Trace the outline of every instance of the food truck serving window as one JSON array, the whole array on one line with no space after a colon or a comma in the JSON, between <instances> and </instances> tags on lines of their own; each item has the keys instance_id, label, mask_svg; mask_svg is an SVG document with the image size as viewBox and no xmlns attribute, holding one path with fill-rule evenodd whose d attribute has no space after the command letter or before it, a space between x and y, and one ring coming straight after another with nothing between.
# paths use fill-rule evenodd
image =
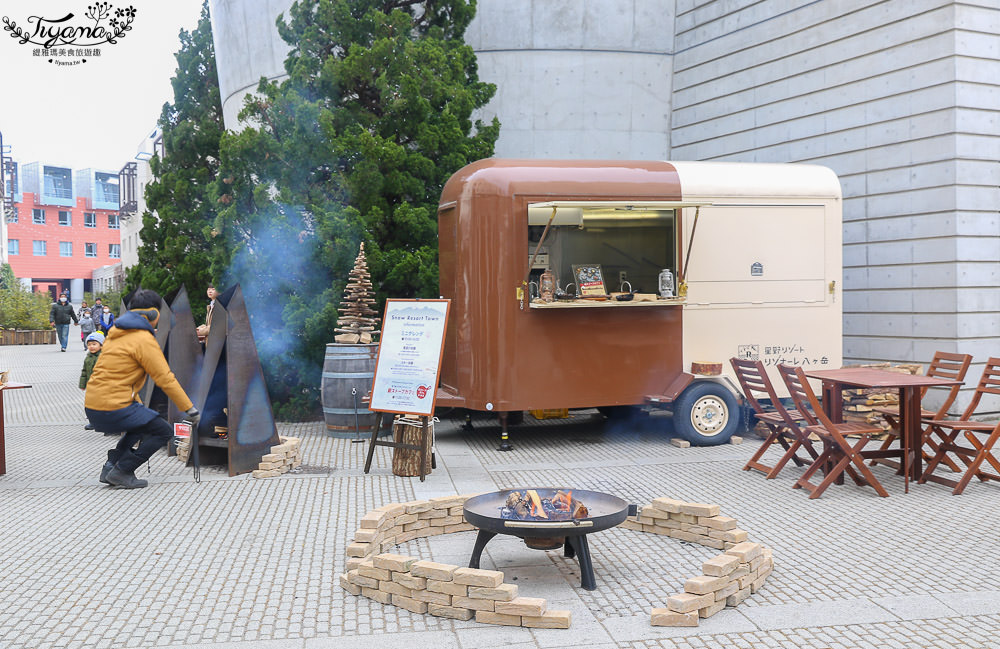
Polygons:
<instances>
[{"instance_id":1,"label":"food truck serving window","mask_svg":"<svg viewBox=\"0 0 1000 649\"><path fill-rule=\"evenodd\" d=\"M677 209L695 204L661 201L615 202L605 201L553 201L528 204L528 260L531 264L530 280L539 286L543 272L550 270L564 299L574 296L580 298L619 293L634 293L657 297L660 272L667 268L675 278L678 270L677 246L678 228ZM532 299L532 306L545 306ZM532 288L533 297L539 293Z\"/></svg>"}]
</instances>

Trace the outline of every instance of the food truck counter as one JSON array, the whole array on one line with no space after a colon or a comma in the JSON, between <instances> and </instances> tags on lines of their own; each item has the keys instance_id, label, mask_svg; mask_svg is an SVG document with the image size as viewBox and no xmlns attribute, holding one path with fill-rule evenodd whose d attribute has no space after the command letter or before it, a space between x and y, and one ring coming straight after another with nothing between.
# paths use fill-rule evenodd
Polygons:
<instances>
[{"instance_id":1,"label":"food truck counter","mask_svg":"<svg viewBox=\"0 0 1000 649\"><path fill-rule=\"evenodd\" d=\"M585 299L559 300L547 303L539 299L533 299L530 305L530 309L563 309L586 308L615 308L648 307L680 306L686 303L685 298L671 298L635 299L627 301L619 301L613 297L602 299L589 298Z\"/></svg>"}]
</instances>

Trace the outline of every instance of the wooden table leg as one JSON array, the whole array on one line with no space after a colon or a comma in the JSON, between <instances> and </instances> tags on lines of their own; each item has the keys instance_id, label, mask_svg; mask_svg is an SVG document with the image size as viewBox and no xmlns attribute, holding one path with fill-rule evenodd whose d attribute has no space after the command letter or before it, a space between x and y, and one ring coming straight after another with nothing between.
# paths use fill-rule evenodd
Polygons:
<instances>
[{"instance_id":1,"label":"wooden table leg","mask_svg":"<svg viewBox=\"0 0 1000 649\"><path fill-rule=\"evenodd\" d=\"M920 412L920 391L916 388L911 387L900 389L901 406L900 411L901 418L900 425L903 431L904 455L904 477L905 493L908 493L908 484L910 479L918 480L922 472L922 430Z\"/></svg>"},{"instance_id":2,"label":"wooden table leg","mask_svg":"<svg viewBox=\"0 0 1000 649\"><path fill-rule=\"evenodd\" d=\"M843 423L843 387L841 383L823 381L823 404L828 416L833 423Z\"/></svg>"}]
</instances>

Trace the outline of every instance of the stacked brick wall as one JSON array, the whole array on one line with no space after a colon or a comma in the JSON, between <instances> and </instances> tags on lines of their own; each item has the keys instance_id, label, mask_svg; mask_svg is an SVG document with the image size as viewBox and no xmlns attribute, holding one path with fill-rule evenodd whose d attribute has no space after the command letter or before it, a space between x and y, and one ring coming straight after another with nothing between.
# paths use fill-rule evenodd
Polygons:
<instances>
[{"instance_id":1,"label":"stacked brick wall","mask_svg":"<svg viewBox=\"0 0 1000 649\"><path fill-rule=\"evenodd\" d=\"M362 518L353 542L347 548L346 572L340 576L340 585L350 593L400 607L413 612L490 624L544 628L568 628L571 621L570 611L548 611L545 599L518 596L518 586L504 583L503 572L436 563L399 555L382 553L385 549L416 539L454 532L471 531L476 528L464 521L463 504L472 494L386 505L368 513Z\"/></svg>"},{"instance_id":2,"label":"stacked brick wall","mask_svg":"<svg viewBox=\"0 0 1000 649\"><path fill-rule=\"evenodd\" d=\"M520 596L516 585L504 583L503 572L431 562L384 551L397 545L419 538L476 529L463 518L463 504L472 494L384 505L364 515L352 542L347 547L346 572L339 576L340 585L346 592L418 613L491 624L543 628L570 628L570 611L548 611L545 599ZM638 516L621 524L624 528L667 536L717 549L723 553L703 563L702 574L685 580L684 591L668 598L666 608L653 608L650 623L655 626L697 626L699 618L707 618L728 606L736 606L763 586L774 565L770 548L747 541L748 533L738 528L736 519L721 515L718 505L686 502L659 497L641 509Z\"/></svg>"},{"instance_id":3,"label":"stacked brick wall","mask_svg":"<svg viewBox=\"0 0 1000 649\"><path fill-rule=\"evenodd\" d=\"M300 466L302 457L300 446L300 439L295 437L279 437L281 444L271 447L270 453L262 456L261 461L257 469L252 472L254 478L276 477Z\"/></svg>"},{"instance_id":4,"label":"stacked brick wall","mask_svg":"<svg viewBox=\"0 0 1000 649\"><path fill-rule=\"evenodd\" d=\"M761 545L747 541L748 533L738 527L737 519L721 515L719 505L684 502L668 498L657 498L641 509L636 520L626 520L621 527L665 536L725 551L702 565L703 574L686 580L683 592L667 597L667 608L653 608L651 614L651 625L656 626L697 626L700 618L710 617L728 606L734 607L761 588L773 568L772 550Z\"/></svg>"}]
</instances>

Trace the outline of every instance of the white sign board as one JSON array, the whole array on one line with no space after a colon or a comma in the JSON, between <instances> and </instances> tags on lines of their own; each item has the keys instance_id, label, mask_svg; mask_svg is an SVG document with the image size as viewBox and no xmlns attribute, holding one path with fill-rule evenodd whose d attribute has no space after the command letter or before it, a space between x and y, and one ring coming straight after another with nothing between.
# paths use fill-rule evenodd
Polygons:
<instances>
[{"instance_id":1,"label":"white sign board","mask_svg":"<svg viewBox=\"0 0 1000 649\"><path fill-rule=\"evenodd\" d=\"M371 398L370 409L374 411L432 416L434 408L450 300L413 300L389 299L386 303Z\"/></svg>"}]
</instances>

